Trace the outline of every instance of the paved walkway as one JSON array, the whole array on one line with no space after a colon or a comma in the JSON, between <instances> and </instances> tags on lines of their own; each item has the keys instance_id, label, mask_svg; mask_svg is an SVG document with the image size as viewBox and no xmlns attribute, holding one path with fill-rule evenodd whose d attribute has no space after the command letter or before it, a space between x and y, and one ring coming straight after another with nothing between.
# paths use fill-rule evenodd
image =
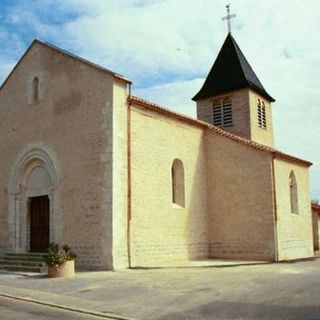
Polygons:
<instances>
[{"instance_id":1,"label":"paved walkway","mask_svg":"<svg viewBox=\"0 0 320 320\"><path fill-rule=\"evenodd\" d=\"M320 259L309 261L291 263L239 265L226 264L222 267L215 268L223 264L217 262L215 266L211 266L204 262L197 262L202 268L186 265L186 268L135 269L117 272L81 272L71 279L50 279L42 275L26 275L0 274L0 295L16 297L35 302L42 302L58 307L65 307L71 310L86 312L115 319L168 320L235 319L320 319Z\"/></svg>"},{"instance_id":2,"label":"paved walkway","mask_svg":"<svg viewBox=\"0 0 320 320\"><path fill-rule=\"evenodd\" d=\"M155 268L184 268L205 267L222 267L239 266L252 265L265 264L270 263L269 261L265 261L239 260L217 259L209 259L203 260L188 260L184 261L180 260L171 260L170 262L160 263L162 262L157 262L154 267ZM152 265L145 269L152 268Z\"/></svg>"}]
</instances>

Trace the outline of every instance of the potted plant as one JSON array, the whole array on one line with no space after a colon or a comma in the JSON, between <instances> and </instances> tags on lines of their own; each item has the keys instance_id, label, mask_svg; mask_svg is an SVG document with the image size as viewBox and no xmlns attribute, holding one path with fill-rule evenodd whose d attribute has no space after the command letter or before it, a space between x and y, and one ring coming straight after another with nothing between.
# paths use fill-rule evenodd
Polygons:
<instances>
[{"instance_id":1,"label":"potted plant","mask_svg":"<svg viewBox=\"0 0 320 320\"><path fill-rule=\"evenodd\" d=\"M60 250L59 244L51 243L48 248L47 253L45 256L45 261L48 266L48 277L70 277L74 276L75 268L74 261L76 257L76 254L72 252L70 247L68 245L64 245Z\"/></svg>"}]
</instances>

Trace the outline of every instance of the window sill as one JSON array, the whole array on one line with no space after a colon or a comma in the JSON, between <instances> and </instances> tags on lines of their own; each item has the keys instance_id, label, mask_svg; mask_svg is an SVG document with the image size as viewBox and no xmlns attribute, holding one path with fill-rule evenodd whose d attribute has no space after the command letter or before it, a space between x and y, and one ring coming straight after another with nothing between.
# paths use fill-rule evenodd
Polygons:
<instances>
[{"instance_id":1,"label":"window sill","mask_svg":"<svg viewBox=\"0 0 320 320\"><path fill-rule=\"evenodd\" d=\"M186 208L184 207L174 203L172 203L172 208L175 209L182 210Z\"/></svg>"}]
</instances>

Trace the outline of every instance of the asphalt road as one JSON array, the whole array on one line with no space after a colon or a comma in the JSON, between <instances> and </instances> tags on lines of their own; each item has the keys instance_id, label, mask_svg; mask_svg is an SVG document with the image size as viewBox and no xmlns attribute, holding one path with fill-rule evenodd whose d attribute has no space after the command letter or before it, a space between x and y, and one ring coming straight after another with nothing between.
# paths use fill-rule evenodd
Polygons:
<instances>
[{"instance_id":1,"label":"asphalt road","mask_svg":"<svg viewBox=\"0 0 320 320\"><path fill-rule=\"evenodd\" d=\"M234 267L212 268L182 268L146 269L127 270L115 272L92 272L78 273L75 278L67 279L52 279L41 276L22 276L0 275L0 291L11 295L22 296L76 308L84 308L91 310L130 317L141 320L228 320L232 319L243 320L258 320L262 319L271 320L320 320L320 259L301 262L292 262ZM0 299L0 319L96 319L93 317L31 304Z\"/></svg>"},{"instance_id":2,"label":"asphalt road","mask_svg":"<svg viewBox=\"0 0 320 320\"><path fill-rule=\"evenodd\" d=\"M19 319L24 320L52 320L50 319L58 320L86 320L109 319L107 318L97 317L83 314L60 309L50 307L32 303L11 299L0 297L0 319L11 320L15 320Z\"/></svg>"}]
</instances>

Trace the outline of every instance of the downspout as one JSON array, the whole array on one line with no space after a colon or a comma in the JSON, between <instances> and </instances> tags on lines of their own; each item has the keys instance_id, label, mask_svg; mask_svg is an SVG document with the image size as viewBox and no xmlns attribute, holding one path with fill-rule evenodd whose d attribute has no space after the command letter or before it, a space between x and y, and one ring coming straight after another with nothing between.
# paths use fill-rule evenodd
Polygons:
<instances>
[{"instance_id":1,"label":"downspout","mask_svg":"<svg viewBox=\"0 0 320 320\"><path fill-rule=\"evenodd\" d=\"M275 154L273 152L272 156L272 160L271 164L272 168L272 172L273 196L273 208L274 216L273 214L274 229L274 233L275 253L275 259L276 263L279 259L278 250L278 240L277 225L278 221L277 208L276 188L275 172L274 163L275 158Z\"/></svg>"},{"instance_id":2,"label":"downspout","mask_svg":"<svg viewBox=\"0 0 320 320\"><path fill-rule=\"evenodd\" d=\"M127 245L128 263L128 267L131 268L131 240L130 242L131 236L131 103L129 99L127 106L127 176L128 186L127 213ZM128 98L130 99L131 95L131 84L129 84L129 94Z\"/></svg>"}]
</instances>

